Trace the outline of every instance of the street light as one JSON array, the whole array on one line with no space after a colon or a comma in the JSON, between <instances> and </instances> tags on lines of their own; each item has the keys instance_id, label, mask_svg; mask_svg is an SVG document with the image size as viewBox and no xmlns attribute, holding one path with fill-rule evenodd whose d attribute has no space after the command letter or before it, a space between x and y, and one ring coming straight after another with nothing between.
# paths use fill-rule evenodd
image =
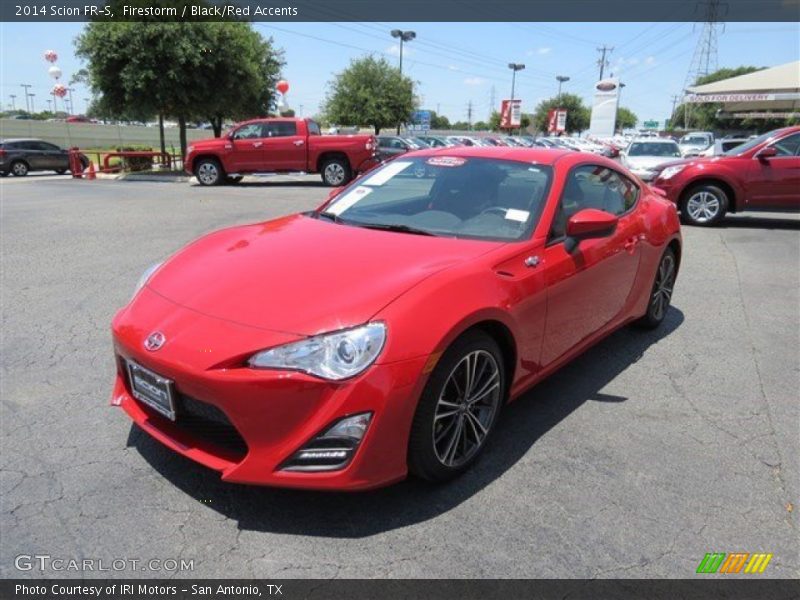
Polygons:
<instances>
[{"instance_id":1,"label":"street light","mask_svg":"<svg viewBox=\"0 0 800 600\"><path fill-rule=\"evenodd\" d=\"M518 63L509 63L508 68L512 70L512 77L511 100L514 101L515 85L515 80L516 72L520 71L525 69L525 65Z\"/></svg>"},{"instance_id":2,"label":"street light","mask_svg":"<svg viewBox=\"0 0 800 600\"><path fill-rule=\"evenodd\" d=\"M392 37L400 40L399 65L399 71L402 76L403 54L403 46L404 42L410 42L416 38L416 33L413 31L404 31L397 29L393 29L390 33Z\"/></svg>"},{"instance_id":3,"label":"street light","mask_svg":"<svg viewBox=\"0 0 800 600\"><path fill-rule=\"evenodd\" d=\"M389 31L393 38L399 39L400 43L399 58L399 72L402 77L403 55L403 43L414 40L417 34L413 31L404 31L397 29ZM398 122L397 129L397 135L400 135L401 124Z\"/></svg>"},{"instance_id":4,"label":"street light","mask_svg":"<svg viewBox=\"0 0 800 600\"><path fill-rule=\"evenodd\" d=\"M30 99L30 111L31 115L35 111L34 102L35 93L29 93L28 96Z\"/></svg>"},{"instance_id":5,"label":"street light","mask_svg":"<svg viewBox=\"0 0 800 600\"><path fill-rule=\"evenodd\" d=\"M570 77L566 76L558 75L556 78L558 82L558 95L557 97L560 103L562 84L570 80Z\"/></svg>"}]
</instances>

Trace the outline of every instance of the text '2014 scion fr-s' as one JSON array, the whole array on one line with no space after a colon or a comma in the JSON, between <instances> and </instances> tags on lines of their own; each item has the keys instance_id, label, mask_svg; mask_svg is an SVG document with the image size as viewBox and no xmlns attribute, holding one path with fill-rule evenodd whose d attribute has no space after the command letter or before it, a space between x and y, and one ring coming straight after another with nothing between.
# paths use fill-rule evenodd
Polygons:
<instances>
[{"instance_id":1,"label":"text '2014 scion fr-s'","mask_svg":"<svg viewBox=\"0 0 800 600\"><path fill-rule=\"evenodd\" d=\"M465 147L432 149L408 154L362 176L312 212L222 230L199 239L144 274L135 296L112 320L117 372L112 398L138 426L171 449L221 473L225 481L313 489L367 489L401 480L409 473L440 482L463 472L475 461L490 438L503 406L616 328L632 322L651 328L661 324L669 304L682 252L676 207L614 162L594 155L543 149Z\"/></svg>"}]
</instances>

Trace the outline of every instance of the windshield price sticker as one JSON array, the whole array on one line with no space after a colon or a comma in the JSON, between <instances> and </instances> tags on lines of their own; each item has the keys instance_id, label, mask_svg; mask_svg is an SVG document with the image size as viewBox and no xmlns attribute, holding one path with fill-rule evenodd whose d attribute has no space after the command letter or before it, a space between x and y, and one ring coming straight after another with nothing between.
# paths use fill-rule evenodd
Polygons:
<instances>
[{"instance_id":1,"label":"windshield price sticker","mask_svg":"<svg viewBox=\"0 0 800 600\"><path fill-rule=\"evenodd\" d=\"M412 163L408 161L393 161L378 172L367 179L364 183L365 185L376 186L382 186L390 179L404 170L409 167Z\"/></svg>"},{"instance_id":2,"label":"windshield price sticker","mask_svg":"<svg viewBox=\"0 0 800 600\"><path fill-rule=\"evenodd\" d=\"M507 209L505 216L505 219L510 220L521 222L523 223L527 221L531 212L517 209Z\"/></svg>"},{"instance_id":3,"label":"windshield price sticker","mask_svg":"<svg viewBox=\"0 0 800 600\"><path fill-rule=\"evenodd\" d=\"M358 186L339 199L334 205L329 208L327 212L331 213L338 216L343 212L351 207L372 192L372 189L364 186Z\"/></svg>"},{"instance_id":4,"label":"windshield price sticker","mask_svg":"<svg viewBox=\"0 0 800 600\"><path fill-rule=\"evenodd\" d=\"M459 157L454 157L436 156L430 158L426 161L428 165L434 166L445 167L459 167L464 165L467 161L465 158Z\"/></svg>"}]
</instances>

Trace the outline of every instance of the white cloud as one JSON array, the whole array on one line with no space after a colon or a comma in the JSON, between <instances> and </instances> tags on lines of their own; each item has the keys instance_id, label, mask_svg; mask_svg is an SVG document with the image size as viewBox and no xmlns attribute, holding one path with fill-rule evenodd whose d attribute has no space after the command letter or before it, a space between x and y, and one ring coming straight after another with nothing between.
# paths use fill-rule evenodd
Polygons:
<instances>
[{"instance_id":1,"label":"white cloud","mask_svg":"<svg viewBox=\"0 0 800 600\"><path fill-rule=\"evenodd\" d=\"M552 48L548 47L542 47L538 48L537 53L540 55L545 55L549 54L552 50Z\"/></svg>"},{"instance_id":2,"label":"white cloud","mask_svg":"<svg viewBox=\"0 0 800 600\"><path fill-rule=\"evenodd\" d=\"M390 55L399 57L400 53L400 48L399 44L392 44L387 48L385 52ZM415 52L407 46L403 46L403 53L404 57L406 57L413 54Z\"/></svg>"},{"instance_id":3,"label":"white cloud","mask_svg":"<svg viewBox=\"0 0 800 600\"><path fill-rule=\"evenodd\" d=\"M485 83L485 80L479 77L469 77L463 80L465 85L473 86L477 86L481 85Z\"/></svg>"},{"instance_id":4,"label":"white cloud","mask_svg":"<svg viewBox=\"0 0 800 600\"><path fill-rule=\"evenodd\" d=\"M653 65L657 62L656 61L655 57L651 56L649 56L645 58L644 63L649 66L649 65Z\"/></svg>"},{"instance_id":5,"label":"white cloud","mask_svg":"<svg viewBox=\"0 0 800 600\"><path fill-rule=\"evenodd\" d=\"M462 70L458 67L454 65L448 65L448 69L452 71L459 71Z\"/></svg>"}]
</instances>

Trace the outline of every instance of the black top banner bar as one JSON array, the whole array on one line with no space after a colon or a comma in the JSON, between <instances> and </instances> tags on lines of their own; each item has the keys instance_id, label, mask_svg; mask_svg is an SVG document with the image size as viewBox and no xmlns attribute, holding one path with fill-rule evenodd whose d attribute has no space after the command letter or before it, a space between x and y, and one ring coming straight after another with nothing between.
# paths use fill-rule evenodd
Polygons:
<instances>
[{"instance_id":1,"label":"black top banner bar","mask_svg":"<svg viewBox=\"0 0 800 600\"><path fill-rule=\"evenodd\" d=\"M424 22L698 22L708 19L709 0L380 0L62 0L1 0L0 5L0 22L75 22L95 20L124 21L208 21L237 20L275 22L353 22L357 21ZM800 18L800 4L795 0L724 0L714 5L714 20L729 22L797 22Z\"/></svg>"}]
</instances>

